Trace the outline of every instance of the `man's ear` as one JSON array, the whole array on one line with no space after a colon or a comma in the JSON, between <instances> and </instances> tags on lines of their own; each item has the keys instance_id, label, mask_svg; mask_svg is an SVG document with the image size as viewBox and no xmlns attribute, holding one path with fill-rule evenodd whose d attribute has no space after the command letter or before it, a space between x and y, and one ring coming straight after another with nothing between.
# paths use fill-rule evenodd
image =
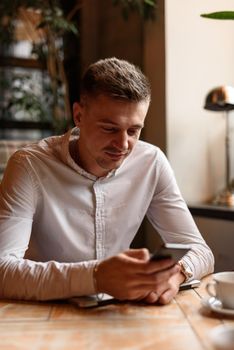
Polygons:
<instances>
[{"instance_id":1,"label":"man's ear","mask_svg":"<svg viewBox=\"0 0 234 350\"><path fill-rule=\"evenodd\" d=\"M81 122L82 116L82 108L80 104L81 103L75 102L73 105L73 116L74 124L78 127L79 127Z\"/></svg>"}]
</instances>

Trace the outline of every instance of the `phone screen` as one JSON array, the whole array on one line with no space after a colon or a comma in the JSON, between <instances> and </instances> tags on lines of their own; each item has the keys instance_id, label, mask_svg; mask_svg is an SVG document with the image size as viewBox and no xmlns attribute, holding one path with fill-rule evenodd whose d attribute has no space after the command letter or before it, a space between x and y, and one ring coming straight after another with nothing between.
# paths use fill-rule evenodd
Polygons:
<instances>
[{"instance_id":1,"label":"phone screen","mask_svg":"<svg viewBox=\"0 0 234 350\"><path fill-rule=\"evenodd\" d=\"M191 248L190 245L186 244L169 243L165 243L159 250L152 254L151 259L152 260L157 261L165 259L169 259L169 258L175 261L176 262L180 260Z\"/></svg>"}]
</instances>

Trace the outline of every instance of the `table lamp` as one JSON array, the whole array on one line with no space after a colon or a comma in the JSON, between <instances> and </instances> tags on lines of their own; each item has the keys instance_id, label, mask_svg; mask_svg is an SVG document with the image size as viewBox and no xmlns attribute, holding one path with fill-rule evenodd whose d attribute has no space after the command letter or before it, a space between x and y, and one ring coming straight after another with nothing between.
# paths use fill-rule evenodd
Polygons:
<instances>
[{"instance_id":1,"label":"table lamp","mask_svg":"<svg viewBox=\"0 0 234 350\"><path fill-rule=\"evenodd\" d=\"M230 125L229 116L230 118L229 112L234 109L234 88L230 86L221 86L211 90L206 97L205 104L204 108L208 110L213 111L221 112L225 113L226 126L225 147L225 158L226 156L225 162L226 180L225 187L212 201L213 204L234 207L234 188L231 182L230 173Z\"/></svg>"}]
</instances>

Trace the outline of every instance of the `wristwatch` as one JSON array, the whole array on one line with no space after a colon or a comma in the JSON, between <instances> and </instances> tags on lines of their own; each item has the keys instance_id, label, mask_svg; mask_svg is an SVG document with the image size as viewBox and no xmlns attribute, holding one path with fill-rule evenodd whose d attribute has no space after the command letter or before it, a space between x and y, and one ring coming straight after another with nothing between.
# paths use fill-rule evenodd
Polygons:
<instances>
[{"instance_id":1,"label":"wristwatch","mask_svg":"<svg viewBox=\"0 0 234 350\"><path fill-rule=\"evenodd\" d=\"M189 266L186 264L181 260L177 263L180 265L182 274L185 276L185 281L183 282L186 282L190 280L193 276L193 273Z\"/></svg>"}]
</instances>

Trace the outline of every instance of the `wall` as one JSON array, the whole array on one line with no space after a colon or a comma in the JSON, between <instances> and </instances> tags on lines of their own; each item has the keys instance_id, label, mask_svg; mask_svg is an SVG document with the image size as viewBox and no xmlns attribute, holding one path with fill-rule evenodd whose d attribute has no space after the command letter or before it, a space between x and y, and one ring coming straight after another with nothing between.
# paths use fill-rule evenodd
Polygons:
<instances>
[{"instance_id":1,"label":"wall","mask_svg":"<svg viewBox=\"0 0 234 350\"><path fill-rule=\"evenodd\" d=\"M166 53L166 83L167 137L167 154L172 165L180 188L187 201L205 201L211 197L224 186L225 172L224 156L225 158L224 143L225 119L221 113L205 111L203 108L205 97L208 91L217 86L225 84L234 86L234 21L220 21L201 18L199 14L223 10L233 10L233 0L179 0L175 1L165 0ZM234 148L232 139L232 149ZM233 154L232 159L234 164Z\"/></svg>"},{"instance_id":2,"label":"wall","mask_svg":"<svg viewBox=\"0 0 234 350\"><path fill-rule=\"evenodd\" d=\"M230 221L207 218L201 217L195 217L194 218L197 225L199 229L203 234L203 236L207 243L210 247L215 257L215 272L227 270L234 270L234 266L233 241L233 234L234 222Z\"/></svg>"},{"instance_id":3,"label":"wall","mask_svg":"<svg viewBox=\"0 0 234 350\"><path fill-rule=\"evenodd\" d=\"M86 0L83 5L82 10L82 64L84 69L91 63L98 59L115 56L119 58L127 59L137 65L142 66L142 19L136 14L132 14L127 21L123 19L120 6L113 6L112 2L108 0L100 0L95 2L92 0Z\"/></svg>"},{"instance_id":4,"label":"wall","mask_svg":"<svg viewBox=\"0 0 234 350\"><path fill-rule=\"evenodd\" d=\"M143 68L151 83L152 95L151 103L146 120L145 127L143 131L143 136L146 141L157 145L165 152L167 152L166 145L166 125L167 121L166 114L166 100L165 71L166 67L165 54L165 31L164 0L157 0L157 8L156 19L153 21L148 21L144 23L144 37L142 49L143 64Z\"/></svg>"},{"instance_id":5,"label":"wall","mask_svg":"<svg viewBox=\"0 0 234 350\"><path fill-rule=\"evenodd\" d=\"M200 202L207 201L223 188L225 184L225 116L216 112L210 112L203 109L206 93L218 85L234 85L234 21L223 21L211 20L200 17L200 14L224 10L233 10L233 0L179 0L175 1L165 0L166 63L166 98L167 132L167 154L175 173L178 183L183 195L187 202ZM195 217L195 221L214 254L216 262L215 271L234 269L233 243L234 222L229 222L222 220L210 219ZM231 142L232 176L234 176L234 137L233 139L234 125L232 120L231 131ZM234 118L233 111L231 117Z\"/></svg>"}]
</instances>

